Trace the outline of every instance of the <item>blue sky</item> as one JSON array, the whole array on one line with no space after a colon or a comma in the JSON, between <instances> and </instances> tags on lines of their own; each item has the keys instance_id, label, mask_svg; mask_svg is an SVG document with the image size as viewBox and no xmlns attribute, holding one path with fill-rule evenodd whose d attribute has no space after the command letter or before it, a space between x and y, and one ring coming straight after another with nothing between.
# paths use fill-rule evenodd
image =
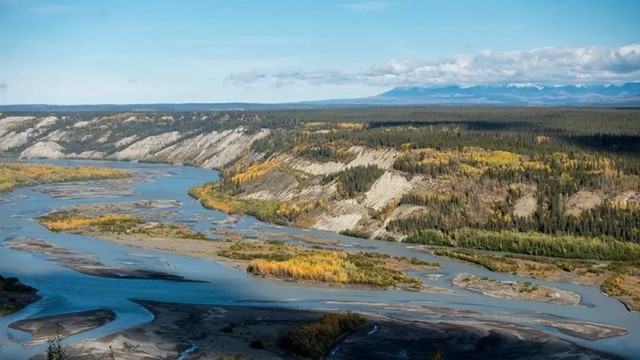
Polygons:
<instances>
[{"instance_id":1,"label":"blue sky","mask_svg":"<svg viewBox=\"0 0 640 360\"><path fill-rule=\"evenodd\" d=\"M32 103L69 104L176 102L276 102L369 96L397 86L420 85L532 83L576 84L640 81L640 1L568 0L492 1L456 0L439 1L401 0L358 1L252 0L205 1L197 0L94 0L0 0L0 104Z\"/></svg>"}]
</instances>

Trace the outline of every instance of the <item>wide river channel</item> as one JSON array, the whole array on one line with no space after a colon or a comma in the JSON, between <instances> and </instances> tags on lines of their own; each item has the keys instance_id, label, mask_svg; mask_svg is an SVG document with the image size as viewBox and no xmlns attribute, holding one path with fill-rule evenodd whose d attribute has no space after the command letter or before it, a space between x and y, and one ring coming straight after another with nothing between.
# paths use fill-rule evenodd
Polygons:
<instances>
[{"instance_id":1,"label":"wide river channel","mask_svg":"<svg viewBox=\"0 0 640 360\"><path fill-rule=\"evenodd\" d=\"M45 346L24 347L31 335L21 331L10 329L7 325L20 319L102 308L113 310L117 316L114 321L101 327L71 336L64 341L66 345L97 338L153 320L152 314L129 299L137 299L185 303L271 306L298 308L335 308L374 311L391 311L362 305L366 303L386 303L429 306L480 312L486 319L507 317L517 324L519 317L538 318L556 317L623 327L630 331L627 335L594 341L578 339L541 325L537 328L585 346L632 358L640 358L640 313L630 312L616 299L605 296L595 287L537 280L491 272L481 267L427 254L404 244L351 238L328 232L281 227L261 222L251 217L243 217L229 225L220 225L229 215L205 209L187 194L188 188L217 179L219 172L193 167L120 162L59 160L55 161L36 161L62 165L85 165L130 169L135 177L146 180L131 183L131 194L88 198L53 198L49 190L62 185L42 185L20 189L2 196L0 203L0 273L6 276L15 276L25 283L38 289L43 298L18 312L0 318L0 359L23 359L44 352ZM422 278L426 284L452 290L456 293L442 293L319 287L258 278L210 260L131 247L92 237L50 232L33 219L58 207L75 205L155 199L178 200L181 204L169 217L169 221L184 222L205 234L211 227L222 227L248 235L270 233L276 237L284 233L298 234L336 240L347 250L365 250L412 257L442 263L442 269L411 274ZM17 236L40 239L77 252L92 255L105 265L126 266L168 272L201 282L181 282L161 280L140 280L107 278L82 274L53 261L48 261L49 256L10 249L3 240ZM572 306L495 298L454 287L451 282L456 275L463 272L504 280L521 280L577 292L582 298L580 305ZM442 274L437 280L428 280L428 274Z\"/></svg>"}]
</instances>

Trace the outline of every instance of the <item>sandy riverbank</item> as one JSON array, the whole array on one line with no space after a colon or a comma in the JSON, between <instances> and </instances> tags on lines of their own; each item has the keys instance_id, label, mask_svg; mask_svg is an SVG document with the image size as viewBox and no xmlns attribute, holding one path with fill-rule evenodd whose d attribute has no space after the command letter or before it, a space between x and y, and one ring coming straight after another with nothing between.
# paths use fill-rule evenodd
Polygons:
<instances>
[{"instance_id":1,"label":"sandy riverbank","mask_svg":"<svg viewBox=\"0 0 640 360\"><path fill-rule=\"evenodd\" d=\"M295 359L279 345L281 337L288 331L302 324L316 320L323 314L319 311L258 307L177 304L139 301L156 316L152 322L119 332L96 340L88 341L68 347L67 352L73 359L102 359L112 351L116 359L175 359L188 350L190 354L187 359L217 359L223 356L235 356L239 359ZM493 359L498 355L503 359L532 359L562 357L586 359L617 359L617 357L593 351L540 331L525 328L506 323L475 321L422 321L364 313L369 320L369 324L346 337L333 350L333 359L387 359L402 356L406 358L429 358L439 352L443 358Z\"/></svg>"},{"instance_id":2,"label":"sandy riverbank","mask_svg":"<svg viewBox=\"0 0 640 360\"><path fill-rule=\"evenodd\" d=\"M421 317L426 317L434 321L449 319L458 319L463 321L490 322L513 323L530 325L535 326L543 326L555 329L563 333L579 338L592 341L621 336L628 334L628 330L623 328L604 324L573 320L548 314L536 314L536 316L526 315L509 315L501 313L484 313L468 310L460 310L442 307L413 304L399 304L375 302L340 302L330 301L326 304L337 305L355 305L367 307L380 311L381 309L393 311L404 311L416 314Z\"/></svg>"},{"instance_id":3,"label":"sandy riverbank","mask_svg":"<svg viewBox=\"0 0 640 360\"><path fill-rule=\"evenodd\" d=\"M102 326L114 320L116 316L113 311L104 309L93 310L78 312L20 320L9 325L11 328L31 333L33 337L27 344L27 346L47 342L48 339L57 336L64 338L85 331Z\"/></svg>"},{"instance_id":4,"label":"sandy riverbank","mask_svg":"<svg viewBox=\"0 0 640 360\"><path fill-rule=\"evenodd\" d=\"M108 278L131 279L156 280L187 281L194 281L168 272L148 270L131 267L116 267L106 265L99 261L95 256L76 252L63 247L56 246L40 239L33 239L21 237L14 237L3 240L10 249L21 251L48 255L47 260L56 262L68 268L87 275L98 276Z\"/></svg>"},{"instance_id":5,"label":"sandy riverbank","mask_svg":"<svg viewBox=\"0 0 640 360\"><path fill-rule=\"evenodd\" d=\"M479 292L486 295L500 298L537 301L565 305L578 305L580 302L580 295L574 292L534 284L529 282L499 281L470 274L460 273L453 280L453 284L461 288Z\"/></svg>"}]
</instances>

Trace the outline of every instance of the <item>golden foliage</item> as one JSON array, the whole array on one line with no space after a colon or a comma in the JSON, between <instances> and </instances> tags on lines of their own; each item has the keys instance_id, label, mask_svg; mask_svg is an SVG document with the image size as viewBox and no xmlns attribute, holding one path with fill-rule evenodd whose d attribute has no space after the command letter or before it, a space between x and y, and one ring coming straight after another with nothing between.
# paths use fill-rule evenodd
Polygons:
<instances>
[{"instance_id":1,"label":"golden foliage","mask_svg":"<svg viewBox=\"0 0 640 360\"><path fill-rule=\"evenodd\" d=\"M305 198L296 198L289 201L284 201L280 202L277 212L280 215L290 219L294 219L298 217L298 215L312 211L318 208L324 207L328 201L326 199L312 200L308 200Z\"/></svg>"},{"instance_id":2,"label":"golden foliage","mask_svg":"<svg viewBox=\"0 0 640 360\"><path fill-rule=\"evenodd\" d=\"M205 199L201 201L206 208L214 209L222 211L226 213L232 213L232 212L235 207L233 206L233 202L218 200L220 199Z\"/></svg>"},{"instance_id":3,"label":"golden foliage","mask_svg":"<svg viewBox=\"0 0 640 360\"><path fill-rule=\"evenodd\" d=\"M291 245L280 242L243 242L235 243L227 249L221 251L217 254L225 257L251 261L246 270L255 275L273 277L281 279L296 280L341 284L357 284L384 288L402 286L417 289L422 287L422 283L419 279L406 275L400 268L438 268L439 264L428 263L417 260L374 253L349 253L345 251L335 250L314 249Z\"/></svg>"},{"instance_id":4,"label":"golden foliage","mask_svg":"<svg viewBox=\"0 0 640 360\"><path fill-rule=\"evenodd\" d=\"M57 232L64 231L68 231L89 226L109 225L123 223L138 223L142 222L139 218L131 215L111 214L106 214L95 216L90 216L74 214L71 214L66 216L58 216L42 217L39 219L45 226L48 230Z\"/></svg>"},{"instance_id":5,"label":"golden foliage","mask_svg":"<svg viewBox=\"0 0 640 360\"><path fill-rule=\"evenodd\" d=\"M550 160L559 164L563 169L567 170L584 169L588 172L595 175L601 174L605 175L614 176L622 175L622 173L615 168L615 163L612 159L592 154L582 153L575 157L570 157L569 154L561 152L556 152L551 155Z\"/></svg>"},{"instance_id":6,"label":"golden foliage","mask_svg":"<svg viewBox=\"0 0 640 360\"><path fill-rule=\"evenodd\" d=\"M400 205L400 201L394 200L392 200L382 209L376 214L375 218L382 221L385 221L389 215L393 213Z\"/></svg>"},{"instance_id":7,"label":"golden foliage","mask_svg":"<svg viewBox=\"0 0 640 360\"><path fill-rule=\"evenodd\" d=\"M355 130L359 130L364 128L364 124L363 123L351 122L341 122L337 124L339 128L344 129Z\"/></svg>"},{"instance_id":8,"label":"golden foliage","mask_svg":"<svg viewBox=\"0 0 640 360\"><path fill-rule=\"evenodd\" d=\"M492 222L501 222L508 223L512 222L512 218L510 214L508 213L503 213L502 211L498 210L491 210L490 212L492 216L491 219Z\"/></svg>"},{"instance_id":9,"label":"golden foliage","mask_svg":"<svg viewBox=\"0 0 640 360\"><path fill-rule=\"evenodd\" d=\"M326 125L327 124L326 122L316 121L314 122L305 122L304 125L306 127L313 127L311 128L317 127L321 127Z\"/></svg>"},{"instance_id":10,"label":"golden foliage","mask_svg":"<svg viewBox=\"0 0 640 360\"><path fill-rule=\"evenodd\" d=\"M453 175L457 174L476 179L490 169L498 168L520 170L537 170L549 172L553 170L563 171L563 179L571 182L570 173L579 169L593 175L603 175L618 178L624 178L624 173L616 168L615 160L595 154L583 153L572 153L558 152L544 155L538 154L530 158L513 152L496 150L489 150L477 147L465 147L461 149L448 149L438 150L430 148L425 148L413 150L405 150L406 156L413 162L419 165L427 165L440 166L455 170L447 173Z\"/></svg>"},{"instance_id":11,"label":"golden foliage","mask_svg":"<svg viewBox=\"0 0 640 360\"><path fill-rule=\"evenodd\" d=\"M537 135L535 139L537 144L548 143L550 141L550 137L542 135Z\"/></svg>"},{"instance_id":12,"label":"golden foliage","mask_svg":"<svg viewBox=\"0 0 640 360\"><path fill-rule=\"evenodd\" d=\"M608 203L610 207L622 210L640 210L640 203L625 201L613 200L609 200Z\"/></svg>"},{"instance_id":13,"label":"golden foliage","mask_svg":"<svg viewBox=\"0 0 640 360\"><path fill-rule=\"evenodd\" d=\"M320 121L312 121L310 122L306 122L302 125L306 128L332 128L352 130L358 130L363 129L365 124L361 122L345 122L331 123Z\"/></svg>"},{"instance_id":14,"label":"golden foliage","mask_svg":"<svg viewBox=\"0 0 640 360\"><path fill-rule=\"evenodd\" d=\"M284 223L287 220L278 216L277 210L280 205L280 201L269 200L247 199L239 199L235 197L230 193L222 189L220 182L214 182L194 187L189 190L189 195L199 200L204 207L221 211L228 213L234 213L245 214L254 216L263 221L267 221Z\"/></svg>"},{"instance_id":15,"label":"golden foliage","mask_svg":"<svg viewBox=\"0 0 640 360\"><path fill-rule=\"evenodd\" d=\"M279 167L280 163L276 161L266 161L268 162L254 164L242 172L236 174L230 179L233 181L239 183L245 183L258 177L266 173L271 170Z\"/></svg>"},{"instance_id":16,"label":"golden foliage","mask_svg":"<svg viewBox=\"0 0 640 360\"><path fill-rule=\"evenodd\" d=\"M238 202L231 196L224 193L220 190L220 183L209 183L201 186L190 188L189 194L200 201L207 208L218 210L228 213L232 213L238 206Z\"/></svg>"},{"instance_id":17,"label":"golden foliage","mask_svg":"<svg viewBox=\"0 0 640 360\"><path fill-rule=\"evenodd\" d=\"M508 166L509 167L520 165L522 161L521 155L506 151L493 150L486 150L481 148L471 147L465 147L459 156L463 162L478 163L492 167Z\"/></svg>"},{"instance_id":18,"label":"golden foliage","mask_svg":"<svg viewBox=\"0 0 640 360\"><path fill-rule=\"evenodd\" d=\"M487 167L514 167L522 165L522 156L518 154L506 151L495 151L474 147L465 147L461 150L437 150L429 148L419 149L413 152L416 155L422 159L418 163L423 164L448 165L454 162L459 163L459 167L458 171L468 174L481 174L485 171Z\"/></svg>"},{"instance_id":19,"label":"golden foliage","mask_svg":"<svg viewBox=\"0 0 640 360\"><path fill-rule=\"evenodd\" d=\"M272 276L285 279L308 280L314 281L345 284L349 279L346 268L355 266L344 261L345 255L337 252L330 253L321 253L305 255L301 255L284 261L276 261L261 259L257 259L252 261L249 266L248 271L254 274L259 275Z\"/></svg>"},{"instance_id":20,"label":"golden foliage","mask_svg":"<svg viewBox=\"0 0 640 360\"><path fill-rule=\"evenodd\" d=\"M122 178L131 176L130 172L126 170L91 167L65 167L46 164L40 164L16 162L0 162L0 193L7 192L19 187L48 183L54 183L74 181L99 180L101 179Z\"/></svg>"},{"instance_id":21,"label":"golden foliage","mask_svg":"<svg viewBox=\"0 0 640 360\"><path fill-rule=\"evenodd\" d=\"M524 161L522 165L525 169L538 170L549 171L551 170L548 164L546 164L540 161L535 161L531 160L533 161Z\"/></svg>"}]
</instances>

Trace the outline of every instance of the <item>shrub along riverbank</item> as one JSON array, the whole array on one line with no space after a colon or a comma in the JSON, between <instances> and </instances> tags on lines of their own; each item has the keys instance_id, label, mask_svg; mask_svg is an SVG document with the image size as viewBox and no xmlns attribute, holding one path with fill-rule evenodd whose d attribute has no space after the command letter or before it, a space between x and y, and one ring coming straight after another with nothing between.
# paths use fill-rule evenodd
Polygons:
<instances>
[{"instance_id":1,"label":"shrub along riverbank","mask_svg":"<svg viewBox=\"0 0 640 360\"><path fill-rule=\"evenodd\" d=\"M67 167L45 164L40 164L16 162L0 162L0 193L8 192L20 187L49 183L53 183L109 179L130 177L131 173L125 170L93 167Z\"/></svg>"},{"instance_id":2,"label":"shrub along riverbank","mask_svg":"<svg viewBox=\"0 0 640 360\"><path fill-rule=\"evenodd\" d=\"M282 340L282 345L294 354L307 358L314 359L320 359L326 356L332 345L342 337L367 324L367 319L360 315L355 313L330 313L325 315L317 321L303 325L285 334Z\"/></svg>"},{"instance_id":3,"label":"shrub along riverbank","mask_svg":"<svg viewBox=\"0 0 640 360\"><path fill-rule=\"evenodd\" d=\"M36 220L44 225L48 230L56 232L70 232L79 231L102 234L117 234L140 235L152 237L164 237L184 239L190 239L207 240L206 236L200 232L194 231L183 226L167 223L149 222L138 216L126 214L114 214L84 215L74 212L57 212L47 215L37 217Z\"/></svg>"},{"instance_id":4,"label":"shrub along riverbank","mask_svg":"<svg viewBox=\"0 0 640 360\"><path fill-rule=\"evenodd\" d=\"M381 288L404 288L414 290L419 290L423 288L423 284L419 279L405 274L400 268L411 268L429 269L438 268L439 264L401 257L396 257L384 254L374 253L352 253L340 250L308 248L273 241L264 243L254 242L236 242L227 249L220 251L219 255L228 258L242 260L251 260L246 270L253 275L289 280L296 280L351 285L360 285Z\"/></svg>"},{"instance_id":5,"label":"shrub along riverbank","mask_svg":"<svg viewBox=\"0 0 640 360\"><path fill-rule=\"evenodd\" d=\"M233 196L231 192L223 188L223 182L213 182L189 189L188 194L194 198L200 201L205 208L217 210L230 214L244 214L254 216L263 221L272 222L282 224L286 223L285 219L277 213L281 202L276 201L249 199L239 199Z\"/></svg>"}]
</instances>

